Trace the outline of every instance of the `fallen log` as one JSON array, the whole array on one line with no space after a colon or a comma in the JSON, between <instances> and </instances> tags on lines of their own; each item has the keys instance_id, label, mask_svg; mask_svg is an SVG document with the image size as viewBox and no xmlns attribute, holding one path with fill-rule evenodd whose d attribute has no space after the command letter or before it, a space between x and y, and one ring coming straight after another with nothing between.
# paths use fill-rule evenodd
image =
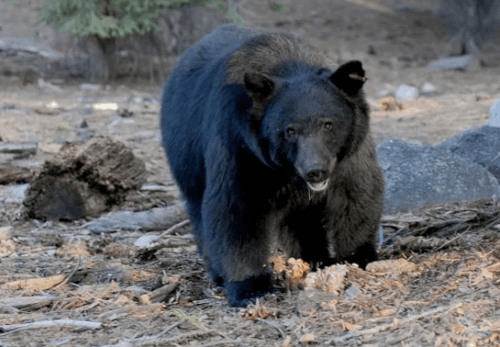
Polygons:
<instances>
[{"instance_id":1,"label":"fallen log","mask_svg":"<svg viewBox=\"0 0 500 347\"><path fill-rule=\"evenodd\" d=\"M14 154L23 155L29 154L30 155L35 155L37 151L38 146L37 143L27 142L12 143L4 142L0 142L0 153Z\"/></svg>"},{"instance_id":2,"label":"fallen log","mask_svg":"<svg viewBox=\"0 0 500 347\"><path fill-rule=\"evenodd\" d=\"M134 189L138 189L145 182L147 173L143 160L135 157L131 150L121 143L106 137L97 137L88 146L71 144L64 146L56 156L50 160L46 161L30 183L30 188L24 203L28 217L44 220L73 220L88 216L95 216L110 209L111 206L121 204L124 200L127 192Z\"/></svg>"},{"instance_id":3,"label":"fallen log","mask_svg":"<svg viewBox=\"0 0 500 347\"><path fill-rule=\"evenodd\" d=\"M184 203L171 206L155 208L147 211L136 212L126 211L115 212L97 219L85 225L91 231L95 233L103 233L122 230L129 231L135 231L139 230L146 231L152 231L168 229L188 218Z\"/></svg>"},{"instance_id":4,"label":"fallen log","mask_svg":"<svg viewBox=\"0 0 500 347\"><path fill-rule=\"evenodd\" d=\"M5 165L0 165L0 184L4 185L14 183L26 183L30 181L33 176L33 172L29 169Z\"/></svg>"}]
</instances>

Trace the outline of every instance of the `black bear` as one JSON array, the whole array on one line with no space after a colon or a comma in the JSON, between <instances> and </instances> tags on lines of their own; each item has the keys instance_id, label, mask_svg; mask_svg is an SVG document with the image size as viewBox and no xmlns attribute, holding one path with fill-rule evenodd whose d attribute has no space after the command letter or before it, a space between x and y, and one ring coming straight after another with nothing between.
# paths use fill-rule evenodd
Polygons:
<instances>
[{"instance_id":1,"label":"black bear","mask_svg":"<svg viewBox=\"0 0 500 347\"><path fill-rule=\"evenodd\" d=\"M277 242L292 256L317 265L328 265L340 261L354 262L363 267L377 258L376 247L377 231L382 209L383 177L377 161L375 148L369 132L369 110L362 91L365 73L359 60L348 62L336 69L321 52L292 34L224 25L204 37L184 53L165 84L162 95L161 124L164 145L172 172L186 200L200 254L204 258L211 280L224 286L232 306L245 306L254 298L272 290L269 261L271 248Z\"/></svg>"}]
</instances>

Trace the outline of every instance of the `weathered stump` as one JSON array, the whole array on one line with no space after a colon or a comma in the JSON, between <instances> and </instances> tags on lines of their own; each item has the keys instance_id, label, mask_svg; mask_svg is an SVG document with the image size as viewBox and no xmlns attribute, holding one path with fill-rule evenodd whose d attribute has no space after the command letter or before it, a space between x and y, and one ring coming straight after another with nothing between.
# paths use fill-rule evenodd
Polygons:
<instances>
[{"instance_id":1,"label":"weathered stump","mask_svg":"<svg viewBox=\"0 0 500 347\"><path fill-rule=\"evenodd\" d=\"M43 220L50 219L74 220L87 216L95 216L107 210L112 206L122 203L128 190L139 188L145 181L146 177L145 163L140 159L135 157L131 150L123 144L106 137L97 137L88 146L74 145L68 145L62 148L58 155L45 163L30 183L30 188L24 203L29 217Z\"/></svg>"}]
</instances>

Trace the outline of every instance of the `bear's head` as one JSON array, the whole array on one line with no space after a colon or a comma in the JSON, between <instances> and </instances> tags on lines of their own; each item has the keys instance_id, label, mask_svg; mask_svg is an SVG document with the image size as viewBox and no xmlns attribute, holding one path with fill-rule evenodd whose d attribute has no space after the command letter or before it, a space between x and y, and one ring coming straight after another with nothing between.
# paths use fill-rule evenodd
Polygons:
<instances>
[{"instance_id":1,"label":"bear's head","mask_svg":"<svg viewBox=\"0 0 500 347\"><path fill-rule=\"evenodd\" d=\"M296 174L304 180L312 191L321 191L327 188L333 171L345 158L353 154L364 140L368 131L368 107L361 89L366 79L362 64L358 61L351 61L341 66L335 71L324 69L315 69L297 65L292 68L290 73L275 77L257 73L247 73L244 79L247 92L254 102L251 112L257 133L268 152L266 156L271 161L273 166L293 168Z\"/></svg>"}]
</instances>

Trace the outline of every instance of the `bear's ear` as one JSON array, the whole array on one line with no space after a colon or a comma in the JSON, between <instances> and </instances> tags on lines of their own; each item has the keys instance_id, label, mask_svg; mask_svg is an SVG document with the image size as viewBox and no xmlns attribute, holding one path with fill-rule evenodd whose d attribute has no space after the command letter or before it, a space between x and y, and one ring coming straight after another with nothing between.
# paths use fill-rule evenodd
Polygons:
<instances>
[{"instance_id":1,"label":"bear's ear","mask_svg":"<svg viewBox=\"0 0 500 347\"><path fill-rule=\"evenodd\" d=\"M330 77L331 82L341 90L348 94L352 96L356 95L360 91L364 84L367 79L365 76L365 72L362 67L362 63L359 61L349 61L338 68Z\"/></svg>"},{"instance_id":2,"label":"bear's ear","mask_svg":"<svg viewBox=\"0 0 500 347\"><path fill-rule=\"evenodd\" d=\"M245 86L247 90L248 95L255 101L265 101L268 97L272 95L274 91L276 86L276 82L271 78L263 74L254 72L247 72L244 76L244 80Z\"/></svg>"}]
</instances>

